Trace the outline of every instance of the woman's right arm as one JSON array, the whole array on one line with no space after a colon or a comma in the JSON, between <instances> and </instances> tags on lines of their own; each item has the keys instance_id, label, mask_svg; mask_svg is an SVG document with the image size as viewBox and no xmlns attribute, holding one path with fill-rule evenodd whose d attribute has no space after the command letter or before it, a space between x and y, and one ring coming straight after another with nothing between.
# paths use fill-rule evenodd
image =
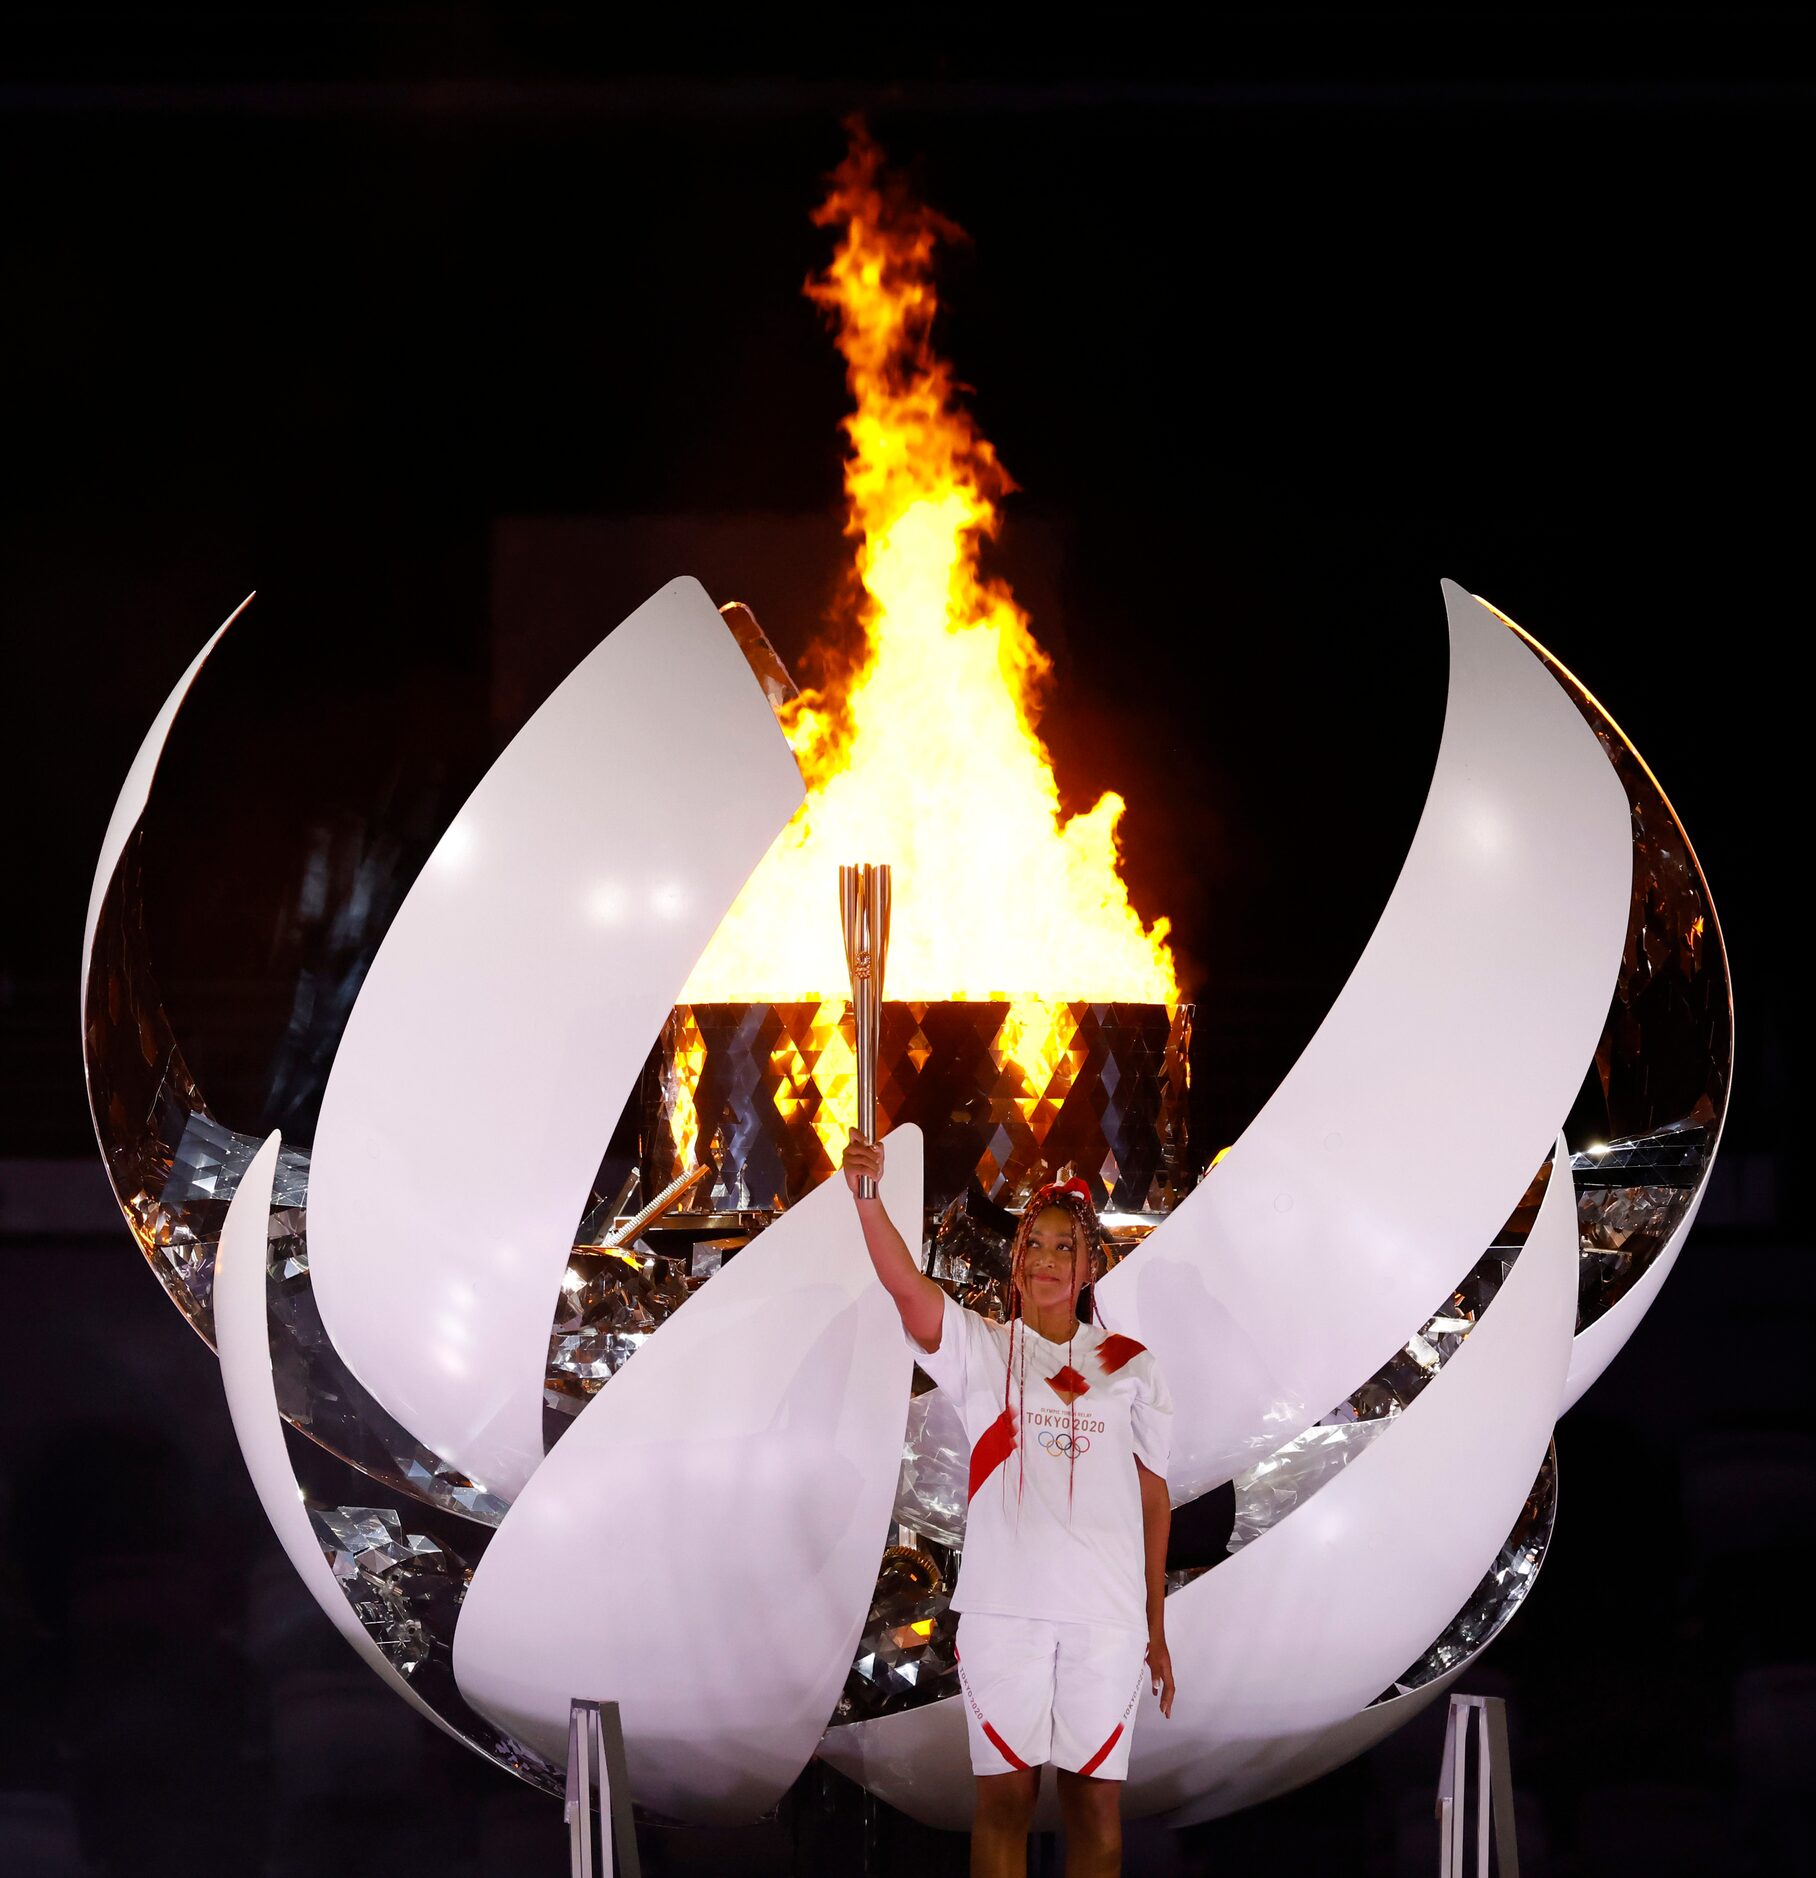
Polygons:
<instances>
[{"instance_id":1,"label":"woman's right arm","mask_svg":"<svg viewBox=\"0 0 1816 1878\"><path fill-rule=\"evenodd\" d=\"M938 1348L941 1338L945 1293L920 1270L912 1253L886 1212L880 1197L864 1198L858 1195L858 1181L865 1175L880 1183L884 1162L882 1144L869 1142L853 1129L843 1159L843 1171L852 1194L872 1264L881 1283L894 1302L906 1331L929 1353Z\"/></svg>"}]
</instances>

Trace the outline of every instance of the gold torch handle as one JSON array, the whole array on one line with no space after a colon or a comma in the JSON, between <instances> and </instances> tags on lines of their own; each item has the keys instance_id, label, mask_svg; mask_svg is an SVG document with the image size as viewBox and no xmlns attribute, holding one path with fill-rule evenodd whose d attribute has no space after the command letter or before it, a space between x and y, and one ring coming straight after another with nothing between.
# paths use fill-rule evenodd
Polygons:
<instances>
[{"instance_id":1,"label":"gold torch handle","mask_svg":"<svg viewBox=\"0 0 1816 1878\"><path fill-rule=\"evenodd\" d=\"M891 906L890 866L865 863L840 868L840 902L844 944L851 982L857 1076L857 1127L866 1140L877 1139L877 1076L884 967L887 953ZM859 1197L875 1197L877 1184L869 1176L859 1176Z\"/></svg>"}]
</instances>

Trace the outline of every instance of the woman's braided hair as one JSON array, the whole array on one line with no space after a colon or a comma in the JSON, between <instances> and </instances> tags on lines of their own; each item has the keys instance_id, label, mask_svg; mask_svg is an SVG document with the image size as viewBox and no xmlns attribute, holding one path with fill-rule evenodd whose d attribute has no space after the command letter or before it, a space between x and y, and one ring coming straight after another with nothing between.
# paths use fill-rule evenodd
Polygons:
<instances>
[{"instance_id":1,"label":"woman's braided hair","mask_svg":"<svg viewBox=\"0 0 1816 1878\"><path fill-rule=\"evenodd\" d=\"M1084 1283L1096 1284L1108 1268L1108 1245L1088 1189L1083 1181L1075 1177L1062 1184L1051 1182L1032 1193L1010 1242L1011 1316L1018 1312L1019 1287L1025 1255L1039 1216L1048 1210L1059 1210L1069 1215L1073 1221L1075 1250L1081 1238L1088 1258Z\"/></svg>"}]
</instances>

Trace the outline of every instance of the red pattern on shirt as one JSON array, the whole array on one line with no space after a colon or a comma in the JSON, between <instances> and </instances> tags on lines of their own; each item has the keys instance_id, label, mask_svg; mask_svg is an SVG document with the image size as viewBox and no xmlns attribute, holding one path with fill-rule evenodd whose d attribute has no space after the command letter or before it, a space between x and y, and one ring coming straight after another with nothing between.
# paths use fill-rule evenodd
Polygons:
<instances>
[{"instance_id":1,"label":"red pattern on shirt","mask_svg":"<svg viewBox=\"0 0 1816 1878\"><path fill-rule=\"evenodd\" d=\"M1016 1417L1006 1408L980 1437L973 1448L969 1468L968 1500L974 1497L987 1478L1006 1461L1016 1444Z\"/></svg>"},{"instance_id":2,"label":"red pattern on shirt","mask_svg":"<svg viewBox=\"0 0 1816 1878\"><path fill-rule=\"evenodd\" d=\"M1069 1404L1090 1391L1090 1386L1083 1376L1068 1363L1045 1380L1061 1399Z\"/></svg>"}]
</instances>

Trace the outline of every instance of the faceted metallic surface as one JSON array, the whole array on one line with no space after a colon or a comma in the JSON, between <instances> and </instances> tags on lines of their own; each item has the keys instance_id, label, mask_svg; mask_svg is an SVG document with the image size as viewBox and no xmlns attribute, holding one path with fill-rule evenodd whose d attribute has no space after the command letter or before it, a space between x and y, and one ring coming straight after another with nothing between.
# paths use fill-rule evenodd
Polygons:
<instances>
[{"instance_id":1,"label":"faceted metallic surface","mask_svg":"<svg viewBox=\"0 0 1816 1878\"><path fill-rule=\"evenodd\" d=\"M1010 1274L1010 1245L1020 1216L985 1197L979 1187L973 1184L951 1201L937 1219L927 1272L940 1283L959 1288L1006 1282Z\"/></svg>"},{"instance_id":2,"label":"faceted metallic surface","mask_svg":"<svg viewBox=\"0 0 1816 1878\"><path fill-rule=\"evenodd\" d=\"M884 1004L878 1091L880 1127L917 1123L928 1140L928 1207L938 1211L975 1180L992 1200L1013 1203L1066 1167L1087 1180L1100 1204L1124 1211L1166 1211L1191 1184L1186 1120L1191 1007L1017 999L997 1001ZM702 1004L676 1007L644 1078L644 1184L653 1191L704 1157L716 1166L709 1206L787 1206L833 1171L855 1114L856 1095L848 1000L841 998L790 1004Z\"/></svg>"},{"instance_id":3,"label":"faceted metallic surface","mask_svg":"<svg viewBox=\"0 0 1816 1878\"><path fill-rule=\"evenodd\" d=\"M400 1489L429 1505L494 1527L503 1517L509 1503L472 1481L405 1431L348 1371L326 1336L309 1279L306 1208L299 1205L277 1207L270 1216L268 1247L268 1310L272 1341L272 1366L279 1408L287 1422L369 1477Z\"/></svg>"},{"instance_id":4,"label":"faceted metallic surface","mask_svg":"<svg viewBox=\"0 0 1816 1878\"><path fill-rule=\"evenodd\" d=\"M1236 1518L1226 1549L1232 1553L1258 1536L1325 1485L1431 1382L1466 1338L1503 1284L1528 1236L1549 1182L1551 1162L1546 1160L1495 1241L1414 1335L1374 1374L1316 1423L1234 1478Z\"/></svg>"},{"instance_id":5,"label":"faceted metallic surface","mask_svg":"<svg viewBox=\"0 0 1816 1878\"><path fill-rule=\"evenodd\" d=\"M129 840L99 908L84 1010L84 1043L91 1105L108 1174L126 1218L155 1275L193 1327L212 1344L210 1305L214 1250L228 1202L257 1142L238 1156L201 1137L221 1128L209 1111L173 1036L147 962L140 877L142 834ZM179 1149L194 1120L198 1125L187 1172L177 1171Z\"/></svg>"},{"instance_id":6,"label":"faceted metallic surface","mask_svg":"<svg viewBox=\"0 0 1816 1878\"><path fill-rule=\"evenodd\" d=\"M1259 1536L1305 1500L1375 1439L1389 1425L1389 1418L1314 1425L1235 1480L1235 1522L1226 1547L1232 1553Z\"/></svg>"},{"instance_id":7,"label":"faceted metallic surface","mask_svg":"<svg viewBox=\"0 0 1816 1878\"><path fill-rule=\"evenodd\" d=\"M142 1188L127 1202L128 1213L140 1230L141 1243L164 1264L186 1292L199 1329L208 1336L214 1250L225 1211L261 1142L254 1136L235 1133L202 1109L186 1116L156 1199ZM273 1203L297 1209L307 1202L308 1156L288 1147L280 1154Z\"/></svg>"},{"instance_id":8,"label":"faceted metallic surface","mask_svg":"<svg viewBox=\"0 0 1816 1878\"><path fill-rule=\"evenodd\" d=\"M503 1733L469 1707L459 1693L452 1671L451 1643L472 1570L431 1536L407 1531L399 1514L390 1508L310 1505L309 1518L330 1567L364 1629L426 1703L480 1751L530 1783L555 1794L562 1791L562 1774L527 1745Z\"/></svg>"},{"instance_id":9,"label":"faceted metallic surface","mask_svg":"<svg viewBox=\"0 0 1816 1878\"><path fill-rule=\"evenodd\" d=\"M1573 1179L1577 1190L1581 1255L1578 1330L1599 1318L1624 1294L1653 1260L1685 1216L1711 1163L1716 1138L1712 1127L1691 1120L1643 1136L1602 1143L1572 1156Z\"/></svg>"},{"instance_id":10,"label":"faceted metallic surface","mask_svg":"<svg viewBox=\"0 0 1816 1878\"><path fill-rule=\"evenodd\" d=\"M862 1720L935 1701L957 1692L956 1617L949 1609L949 1592L956 1566L943 1566L932 1549L892 1546L886 1550L852 1669L832 1719L834 1724Z\"/></svg>"},{"instance_id":11,"label":"faceted metallic surface","mask_svg":"<svg viewBox=\"0 0 1816 1878\"><path fill-rule=\"evenodd\" d=\"M904 1455L893 1515L900 1525L953 1546L962 1543L968 1494L970 1450L957 1409L943 1390L932 1388L914 1396L910 1402L904 1441Z\"/></svg>"},{"instance_id":12,"label":"faceted metallic surface","mask_svg":"<svg viewBox=\"0 0 1816 1878\"><path fill-rule=\"evenodd\" d=\"M212 1291L215 1256L225 1212L263 1138L233 1130L212 1114L174 1038L146 954L139 875L140 836L128 843L99 908L85 1014L85 1051L92 1110L115 1194L153 1272L198 1333L213 1346ZM306 1219L309 1159L303 1150L287 1147L280 1156L273 1196L270 1269L273 1364L281 1410L291 1424L369 1476L430 1505L493 1525L505 1506L424 1446L379 1406L346 1367L325 1336L309 1282Z\"/></svg>"},{"instance_id":13,"label":"faceted metallic surface","mask_svg":"<svg viewBox=\"0 0 1816 1878\"><path fill-rule=\"evenodd\" d=\"M1556 1442L1552 1443L1512 1533L1456 1618L1424 1654L1375 1699L1378 1703L1413 1691L1482 1650L1508 1622L1535 1582L1555 1525L1557 1490Z\"/></svg>"},{"instance_id":14,"label":"faceted metallic surface","mask_svg":"<svg viewBox=\"0 0 1816 1878\"><path fill-rule=\"evenodd\" d=\"M545 1435L553 1438L649 1336L719 1265L713 1257L697 1277L680 1256L655 1252L641 1239L635 1245L613 1251L575 1246L562 1279L551 1337L545 1392Z\"/></svg>"},{"instance_id":15,"label":"faceted metallic surface","mask_svg":"<svg viewBox=\"0 0 1816 1878\"><path fill-rule=\"evenodd\" d=\"M1732 1082L1733 1012L1727 956L1707 883L1681 823L1648 766L1586 687L1539 644L1514 626L1592 727L1629 798L1633 833L1632 899L1619 976L1594 1061L1566 1128L1578 1191L1585 1264L1577 1330L1604 1315L1644 1273L1683 1215L1711 1165Z\"/></svg>"},{"instance_id":16,"label":"faceted metallic surface","mask_svg":"<svg viewBox=\"0 0 1816 1878\"><path fill-rule=\"evenodd\" d=\"M426 1608L432 1590L452 1592L451 1603L457 1606L465 1578L461 1564L426 1535L404 1532L399 1515L393 1510L363 1507L310 1508L310 1517L329 1563L367 1629L397 1668L407 1676L429 1657L431 1645L420 1610Z\"/></svg>"}]
</instances>

